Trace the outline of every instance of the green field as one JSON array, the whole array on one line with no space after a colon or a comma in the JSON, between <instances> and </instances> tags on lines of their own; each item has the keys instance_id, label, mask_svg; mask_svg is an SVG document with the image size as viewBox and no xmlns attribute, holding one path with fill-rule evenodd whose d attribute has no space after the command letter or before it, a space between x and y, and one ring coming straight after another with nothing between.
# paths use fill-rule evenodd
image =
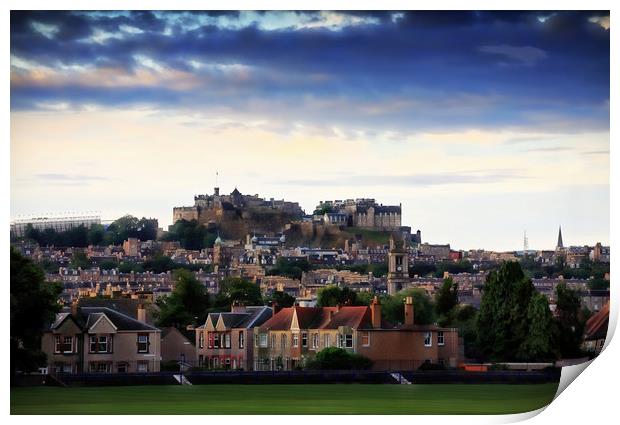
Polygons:
<instances>
[{"instance_id":1,"label":"green field","mask_svg":"<svg viewBox=\"0 0 620 425\"><path fill-rule=\"evenodd\" d=\"M550 403L555 395L557 384L522 385L502 385L498 384L476 385L389 385L334 384L330 385L221 385L58 388L50 387L12 388L10 398L11 414L495 414L518 413L538 409Z\"/></svg>"}]
</instances>

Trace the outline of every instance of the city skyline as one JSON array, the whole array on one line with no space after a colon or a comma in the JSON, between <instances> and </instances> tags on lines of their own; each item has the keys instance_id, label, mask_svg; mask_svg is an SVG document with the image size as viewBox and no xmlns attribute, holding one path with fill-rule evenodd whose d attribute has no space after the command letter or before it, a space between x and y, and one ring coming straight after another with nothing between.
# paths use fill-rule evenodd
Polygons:
<instances>
[{"instance_id":1,"label":"city skyline","mask_svg":"<svg viewBox=\"0 0 620 425\"><path fill-rule=\"evenodd\" d=\"M525 229L532 249L553 249L560 224L566 245L609 243L609 12L225 12L221 13L105 12L12 12L11 18L11 216L49 212L99 210L107 220L128 214L158 218L163 228L172 223L172 206L192 204L194 194L211 193L218 169L221 191L228 194L236 187L243 193L296 201L309 213L320 200L372 197L382 204L403 204L402 224L422 231L424 242L449 243L456 249L520 250Z\"/></svg>"}]
</instances>

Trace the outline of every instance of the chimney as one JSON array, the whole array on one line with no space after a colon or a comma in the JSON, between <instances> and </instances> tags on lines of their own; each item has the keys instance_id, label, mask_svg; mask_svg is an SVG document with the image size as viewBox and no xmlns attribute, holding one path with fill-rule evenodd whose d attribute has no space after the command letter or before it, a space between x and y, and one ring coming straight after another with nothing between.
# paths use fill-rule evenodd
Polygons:
<instances>
[{"instance_id":1,"label":"chimney","mask_svg":"<svg viewBox=\"0 0 620 425\"><path fill-rule=\"evenodd\" d=\"M242 313L246 312L246 309L245 304L237 300L233 302L233 303L231 306L231 312L234 313Z\"/></svg>"},{"instance_id":2,"label":"chimney","mask_svg":"<svg viewBox=\"0 0 620 425\"><path fill-rule=\"evenodd\" d=\"M272 311L272 317L276 315L280 310L280 309L276 301L272 301L271 305Z\"/></svg>"},{"instance_id":3,"label":"chimney","mask_svg":"<svg viewBox=\"0 0 620 425\"><path fill-rule=\"evenodd\" d=\"M146 310L143 304L139 304L137 311L137 320L143 323L146 323Z\"/></svg>"},{"instance_id":4,"label":"chimney","mask_svg":"<svg viewBox=\"0 0 620 425\"><path fill-rule=\"evenodd\" d=\"M77 317L78 313L78 307L79 309L78 302L78 298L71 303L71 315L75 318Z\"/></svg>"},{"instance_id":5,"label":"chimney","mask_svg":"<svg viewBox=\"0 0 620 425\"><path fill-rule=\"evenodd\" d=\"M414 314L413 297L409 296L405 298L405 325L409 327L413 326L414 324Z\"/></svg>"},{"instance_id":6,"label":"chimney","mask_svg":"<svg viewBox=\"0 0 620 425\"><path fill-rule=\"evenodd\" d=\"M373 299L370 307L371 311L371 317L372 327L375 329L379 329L381 326L381 304L377 296L376 295Z\"/></svg>"}]
</instances>

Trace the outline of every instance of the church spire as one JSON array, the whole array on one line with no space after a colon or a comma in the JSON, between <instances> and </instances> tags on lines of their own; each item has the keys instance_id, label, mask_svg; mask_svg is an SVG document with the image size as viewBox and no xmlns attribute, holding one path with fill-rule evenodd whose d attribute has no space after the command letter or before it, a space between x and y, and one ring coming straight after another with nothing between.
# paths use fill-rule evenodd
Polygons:
<instances>
[{"instance_id":1,"label":"church spire","mask_svg":"<svg viewBox=\"0 0 620 425\"><path fill-rule=\"evenodd\" d=\"M556 249L560 249L564 248L563 243L561 228L561 225L559 228L558 238L557 242Z\"/></svg>"}]
</instances>

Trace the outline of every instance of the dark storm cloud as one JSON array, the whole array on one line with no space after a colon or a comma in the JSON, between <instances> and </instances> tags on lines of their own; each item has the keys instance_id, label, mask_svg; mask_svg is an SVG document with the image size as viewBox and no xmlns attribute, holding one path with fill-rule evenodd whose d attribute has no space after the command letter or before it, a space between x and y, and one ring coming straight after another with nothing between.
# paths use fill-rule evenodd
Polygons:
<instances>
[{"instance_id":1,"label":"dark storm cloud","mask_svg":"<svg viewBox=\"0 0 620 425\"><path fill-rule=\"evenodd\" d=\"M305 12L275 14L266 11L251 16L237 12L143 12L11 12L11 56L61 74L72 67L106 68L125 73L125 80L136 79L136 87L110 84L96 88L78 79L50 83L29 83L26 70L12 62L12 85L12 109L31 109L43 102L91 103L111 106L149 103L160 108L186 107L207 109L215 107L253 113L252 104L286 114L290 119L307 120L332 125L374 125L405 130L439 125L485 127L532 124L531 114L552 115L569 127L574 120L587 118L593 127L608 128L609 113L599 107L609 100L609 31L590 18L608 16L607 12L344 12L335 13ZM155 63L157 72L177 71L194 77L182 90L163 85L139 87L139 72L145 68L144 57ZM248 69L240 71L232 65L242 65ZM446 106L447 99L455 99L455 103Z\"/></svg>"}]
</instances>

